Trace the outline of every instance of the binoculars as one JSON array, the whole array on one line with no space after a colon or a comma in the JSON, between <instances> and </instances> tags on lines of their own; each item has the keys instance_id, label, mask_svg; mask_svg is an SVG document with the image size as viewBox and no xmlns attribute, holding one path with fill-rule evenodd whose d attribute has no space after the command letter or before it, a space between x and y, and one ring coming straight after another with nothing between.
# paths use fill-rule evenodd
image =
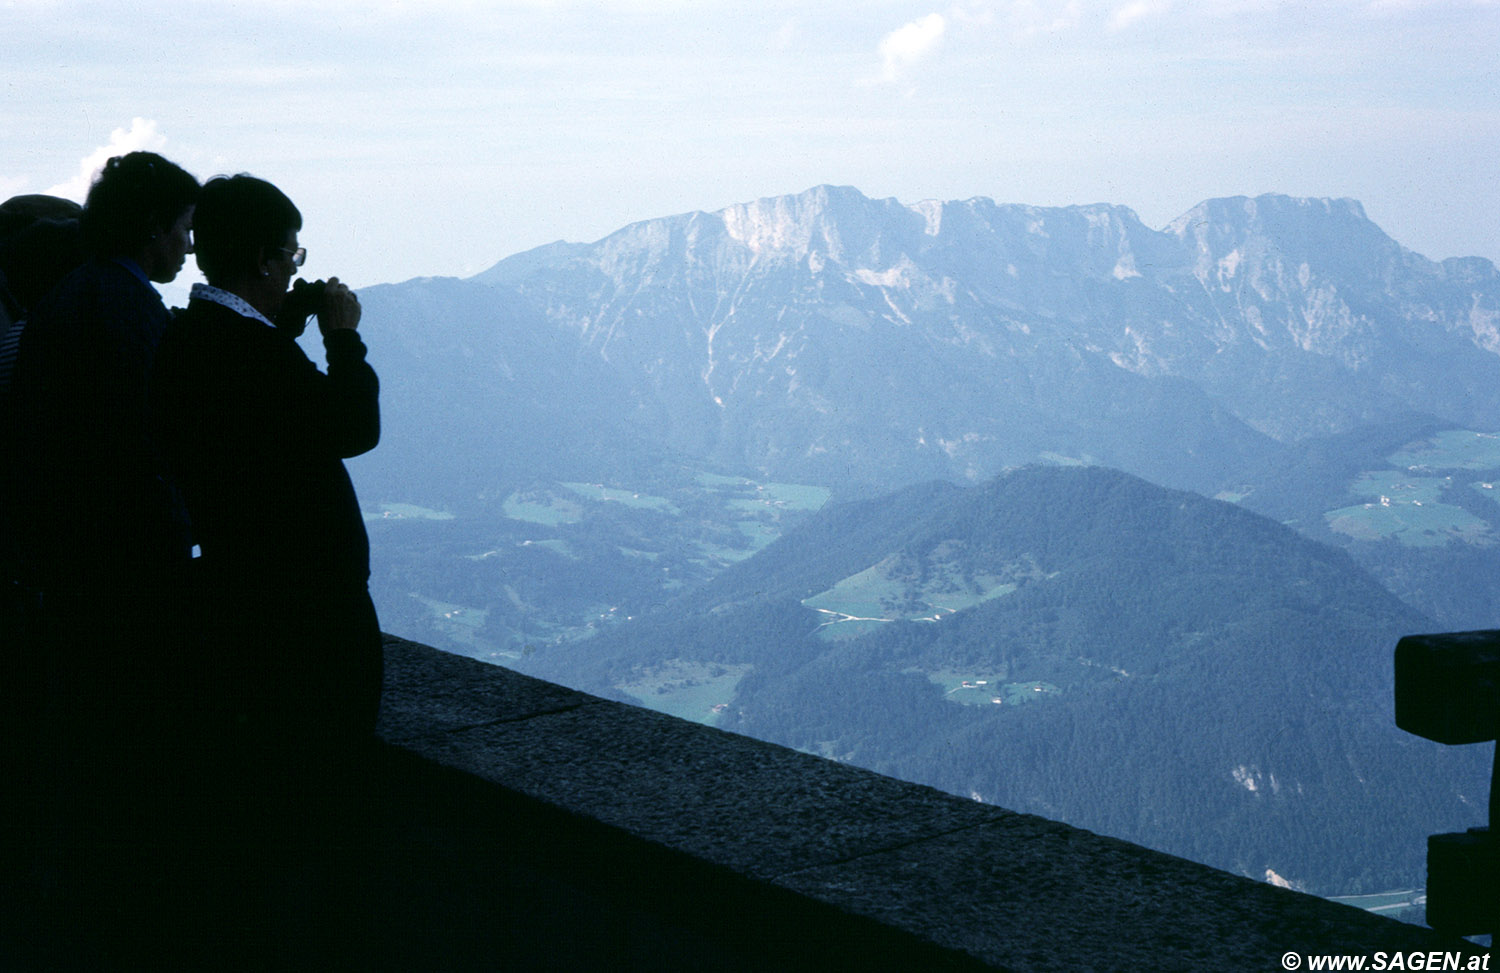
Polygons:
<instances>
[{"instance_id":1,"label":"binoculars","mask_svg":"<svg viewBox=\"0 0 1500 973\"><path fill-rule=\"evenodd\" d=\"M300 337L306 327L307 320L322 307L327 284L323 279L310 282L298 279L293 282L291 290L286 294L281 308L276 317L275 323L278 328L289 332L295 337Z\"/></svg>"}]
</instances>

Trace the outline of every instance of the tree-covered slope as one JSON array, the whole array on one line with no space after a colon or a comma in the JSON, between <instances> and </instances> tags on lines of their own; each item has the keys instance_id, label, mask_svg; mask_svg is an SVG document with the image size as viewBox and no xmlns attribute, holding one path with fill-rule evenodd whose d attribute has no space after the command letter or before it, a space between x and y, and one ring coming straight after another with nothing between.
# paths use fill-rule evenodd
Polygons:
<instances>
[{"instance_id":1,"label":"tree-covered slope","mask_svg":"<svg viewBox=\"0 0 1500 973\"><path fill-rule=\"evenodd\" d=\"M538 654L534 667L547 676L661 705L692 698L718 725L1022 810L1033 811L1257 877L1273 873L1316 891L1335 893L1420 883L1426 833L1480 823L1487 777L1483 753L1434 746L1399 733L1391 721L1391 653L1399 636L1435 627L1361 572L1347 555L1246 510L1100 468L1021 469L972 489L931 483L876 500L833 506L694 595L586 643Z\"/></svg>"}]
</instances>

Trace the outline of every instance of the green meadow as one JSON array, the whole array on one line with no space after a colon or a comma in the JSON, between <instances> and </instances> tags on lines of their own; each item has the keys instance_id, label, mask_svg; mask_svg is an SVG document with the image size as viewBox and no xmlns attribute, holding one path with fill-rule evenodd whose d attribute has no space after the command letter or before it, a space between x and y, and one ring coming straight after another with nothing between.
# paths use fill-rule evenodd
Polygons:
<instances>
[{"instance_id":1,"label":"green meadow","mask_svg":"<svg viewBox=\"0 0 1500 973\"><path fill-rule=\"evenodd\" d=\"M1457 486L1453 475L1441 475L1446 471L1475 471L1500 469L1500 436L1466 430L1447 430L1420 442L1412 443L1386 457L1391 468L1361 472L1349 486L1350 495L1362 501L1323 514L1329 529L1357 540L1374 541L1391 538L1408 547L1439 547L1454 541L1472 543L1489 541L1493 532L1487 521L1446 500ZM1469 483L1469 487L1494 498L1493 483Z\"/></svg>"},{"instance_id":2,"label":"green meadow","mask_svg":"<svg viewBox=\"0 0 1500 973\"><path fill-rule=\"evenodd\" d=\"M725 665L677 659L665 662L646 671L637 672L629 682L616 684L618 688L652 709L687 720L708 725L716 725L733 698L739 681L754 668L749 665Z\"/></svg>"},{"instance_id":3,"label":"green meadow","mask_svg":"<svg viewBox=\"0 0 1500 973\"><path fill-rule=\"evenodd\" d=\"M867 630L873 625L896 620L936 621L945 616L1013 592L1018 584L994 575L977 573L967 576L958 564L940 549L928 555L920 572L908 559L894 555L865 570L842 580L832 588L803 600L802 604L824 615L820 636L825 639L847 638Z\"/></svg>"},{"instance_id":4,"label":"green meadow","mask_svg":"<svg viewBox=\"0 0 1500 973\"><path fill-rule=\"evenodd\" d=\"M1500 469L1500 434L1454 429L1438 433L1430 440L1409 444L1386 458L1395 467L1406 469L1459 470L1479 470Z\"/></svg>"},{"instance_id":5,"label":"green meadow","mask_svg":"<svg viewBox=\"0 0 1500 973\"><path fill-rule=\"evenodd\" d=\"M380 504L378 512L373 513L365 511L361 514L366 521L417 520L432 520L443 521L455 519L453 514L435 510L408 503L390 502Z\"/></svg>"},{"instance_id":6,"label":"green meadow","mask_svg":"<svg viewBox=\"0 0 1500 973\"><path fill-rule=\"evenodd\" d=\"M585 514L581 504L555 495L547 491L514 492L503 502L503 510L506 516L512 519L553 527L581 523Z\"/></svg>"},{"instance_id":7,"label":"green meadow","mask_svg":"<svg viewBox=\"0 0 1500 973\"><path fill-rule=\"evenodd\" d=\"M619 503L635 509L656 510L675 515L680 513L677 507L668 499L627 490L614 488L599 484L566 482L561 485L587 500L605 503Z\"/></svg>"},{"instance_id":8,"label":"green meadow","mask_svg":"<svg viewBox=\"0 0 1500 973\"><path fill-rule=\"evenodd\" d=\"M928 680L942 688L945 698L953 702L971 706L1020 705L1060 695L1063 691L1053 683L1042 681L1006 682L1005 672L967 672L951 669L944 669L925 673Z\"/></svg>"}]
</instances>

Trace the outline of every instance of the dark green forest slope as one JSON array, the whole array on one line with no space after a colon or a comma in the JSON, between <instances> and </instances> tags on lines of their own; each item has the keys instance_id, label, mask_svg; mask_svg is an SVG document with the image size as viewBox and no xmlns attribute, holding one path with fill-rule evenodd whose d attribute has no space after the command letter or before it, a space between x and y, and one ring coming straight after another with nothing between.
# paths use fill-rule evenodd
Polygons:
<instances>
[{"instance_id":1,"label":"dark green forest slope","mask_svg":"<svg viewBox=\"0 0 1500 973\"><path fill-rule=\"evenodd\" d=\"M1107 468L1032 467L972 488L927 483L878 500L834 505L697 592L583 643L536 653L526 670L637 702L654 694L691 701L707 722L1019 810L1032 811L1262 879L1273 873L1312 891L1335 894L1421 883L1426 834L1478 824L1484 816L1488 750L1438 747L1399 733L1392 723L1390 654L1399 636L1436 627L1369 579L1346 554L1230 504L1158 487Z\"/></svg>"}]
</instances>

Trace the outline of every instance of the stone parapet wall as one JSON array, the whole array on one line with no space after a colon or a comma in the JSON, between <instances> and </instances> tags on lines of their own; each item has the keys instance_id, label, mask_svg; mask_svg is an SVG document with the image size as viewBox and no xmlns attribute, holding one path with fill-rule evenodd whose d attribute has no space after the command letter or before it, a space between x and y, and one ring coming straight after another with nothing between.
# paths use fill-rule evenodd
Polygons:
<instances>
[{"instance_id":1,"label":"stone parapet wall","mask_svg":"<svg viewBox=\"0 0 1500 973\"><path fill-rule=\"evenodd\" d=\"M724 893L723 910L765 910L762 948L786 934L806 958L817 956L819 936L836 956L863 943L862 964L845 968L1009 969L1275 970L1287 953L1365 955L1444 951L1483 956L1486 951L1426 930L1036 817L963 799L849 766L571 690L389 636L381 737L396 750L522 802L539 821L552 813L583 823L632 850L628 865L598 860L598 866L638 870L609 880L627 891L638 879L641 904L649 903L657 877L682 891L699 882L704 895ZM723 916L723 936L739 956L753 955L756 916ZM715 937L713 915L698 916L693 936Z\"/></svg>"}]
</instances>

